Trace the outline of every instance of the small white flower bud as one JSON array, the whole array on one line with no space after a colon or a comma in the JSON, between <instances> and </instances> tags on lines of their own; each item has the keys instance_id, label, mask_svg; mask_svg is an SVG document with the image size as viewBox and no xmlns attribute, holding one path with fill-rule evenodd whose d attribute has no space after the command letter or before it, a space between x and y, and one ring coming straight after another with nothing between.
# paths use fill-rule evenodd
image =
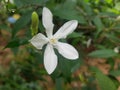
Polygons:
<instances>
[{"instance_id":1,"label":"small white flower bud","mask_svg":"<svg viewBox=\"0 0 120 90\"><path fill-rule=\"evenodd\" d=\"M92 40L93 39L89 38L86 44L87 45L87 49L91 44Z\"/></svg>"},{"instance_id":2,"label":"small white flower bud","mask_svg":"<svg viewBox=\"0 0 120 90\"><path fill-rule=\"evenodd\" d=\"M119 53L119 47L115 47L114 50L115 53Z\"/></svg>"}]
</instances>

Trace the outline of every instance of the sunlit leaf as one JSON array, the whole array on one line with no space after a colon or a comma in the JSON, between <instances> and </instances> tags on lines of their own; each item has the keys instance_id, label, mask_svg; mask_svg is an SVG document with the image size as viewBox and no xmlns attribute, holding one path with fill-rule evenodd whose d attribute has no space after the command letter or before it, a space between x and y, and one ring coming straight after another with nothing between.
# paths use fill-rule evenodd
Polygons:
<instances>
[{"instance_id":1,"label":"sunlit leaf","mask_svg":"<svg viewBox=\"0 0 120 90\"><path fill-rule=\"evenodd\" d=\"M117 4L116 2L115 8L120 11L120 2L118 2Z\"/></svg>"}]
</instances>

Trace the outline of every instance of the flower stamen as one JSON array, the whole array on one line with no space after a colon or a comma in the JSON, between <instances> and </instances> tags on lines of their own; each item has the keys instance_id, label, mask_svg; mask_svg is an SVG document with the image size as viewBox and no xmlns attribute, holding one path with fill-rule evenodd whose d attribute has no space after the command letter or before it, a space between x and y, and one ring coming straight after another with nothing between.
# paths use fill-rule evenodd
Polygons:
<instances>
[{"instance_id":1,"label":"flower stamen","mask_svg":"<svg viewBox=\"0 0 120 90\"><path fill-rule=\"evenodd\" d=\"M53 38L51 38L49 42L51 43L49 44L56 44L57 43L57 39Z\"/></svg>"}]
</instances>

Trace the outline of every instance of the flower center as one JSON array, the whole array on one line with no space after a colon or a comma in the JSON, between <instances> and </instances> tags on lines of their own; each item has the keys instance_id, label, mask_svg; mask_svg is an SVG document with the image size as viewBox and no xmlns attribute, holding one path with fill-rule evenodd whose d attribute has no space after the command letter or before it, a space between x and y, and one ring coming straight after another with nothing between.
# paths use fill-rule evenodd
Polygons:
<instances>
[{"instance_id":1,"label":"flower center","mask_svg":"<svg viewBox=\"0 0 120 90\"><path fill-rule=\"evenodd\" d=\"M49 44L56 44L57 43L57 39L53 38L51 38L49 42L51 43Z\"/></svg>"}]
</instances>

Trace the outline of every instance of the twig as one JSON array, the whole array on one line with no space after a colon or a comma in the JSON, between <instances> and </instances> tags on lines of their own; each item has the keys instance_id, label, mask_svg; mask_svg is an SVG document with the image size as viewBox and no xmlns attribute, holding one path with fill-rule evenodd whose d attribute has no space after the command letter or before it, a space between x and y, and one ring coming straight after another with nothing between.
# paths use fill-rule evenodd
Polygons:
<instances>
[{"instance_id":1,"label":"twig","mask_svg":"<svg viewBox=\"0 0 120 90\"><path fill-rule=\"evenodd\" d=\"M94 26L80 26L79 24L78 29L89 30L96 30L96 27Z\"/></svg>"}]
</instances>

